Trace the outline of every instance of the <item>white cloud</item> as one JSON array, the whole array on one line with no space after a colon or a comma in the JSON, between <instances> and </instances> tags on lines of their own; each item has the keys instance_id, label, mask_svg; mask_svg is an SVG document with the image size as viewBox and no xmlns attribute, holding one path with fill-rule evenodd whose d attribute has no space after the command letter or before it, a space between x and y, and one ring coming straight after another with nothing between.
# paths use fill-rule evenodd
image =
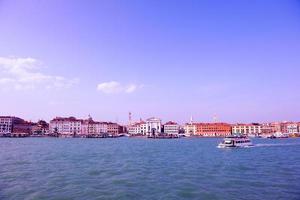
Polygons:
<instances>
[{"instance_id":1,"label":"white cloud","mask_svg":"<svg viewBox=\"0 0 300 200\"><path fill-rule=\"evenodd\" d=\"M139 85L133 84L122 85L122 84L116 81L111 81L109 82L104 82L97 85L97 90L107 94L127 93L132 93L139 89L143 87L143 85Z\"/></svg>"},{"instance_id":2,"label":"white cloud","mask_svg":"<svg viewBox=\"0 0 300 200\"><path fill-rule=\"evenodd\" d=\"M48 89L53 88L68 88L72 86L79 81L77 79L68 79L64 77L60 76L56 76L45 74L41 72L41 66L42 66L41 62L33 58L2 57L0 57L0 89L11 89L20 90L29 89L44 88Z\"/></svg>"}]
</instances>

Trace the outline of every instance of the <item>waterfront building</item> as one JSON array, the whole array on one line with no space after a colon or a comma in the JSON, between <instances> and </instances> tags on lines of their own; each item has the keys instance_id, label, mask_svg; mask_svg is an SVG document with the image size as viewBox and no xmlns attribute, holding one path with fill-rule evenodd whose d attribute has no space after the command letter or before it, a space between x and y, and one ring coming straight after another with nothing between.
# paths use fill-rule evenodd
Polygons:
<instances>
[{"instance_id":1,"label":"waterfront building","mask_svg":"<svg viewBox=\"0 0 300 200\"><path fill-rule=\"evenodd\" d=\"M196 135L196 126L193 122L193 118L191 115L190 122L185 124L183 128L184 130L184 135L187 137L191 136Z\"/></svg>"},{"instance_id":2,"label":"waterfront building","mask_svg":"<svg viewBox=\"0 0 300 200\"><path fill-rule=\"evenodd\" d=\"M146 120L147 135L149 136L153 136L157 135L161 133L162 126L161 119L153 117Z\"/></svg>"},{"instance_id":3,"label":"waterfront building","mask_svg":"<svg viewBox=\"0 0 300 200\"><path fill-rule=\"evenodd\" d=\"M298 124L295 122L288 122L284 121L286 122L281 122L280 124L281 132L284 134L293 134L298 132Z\"/></svg>"},{"instance_id":4,"label":"waterfront building","mask_svg":"<svg viewBox=\"0 0 300 200\"><path fill-rule=\"evenodd\" d=\"M268 137L274 134L275 132L276 134L275 126L271 123L265 123L261 124L261 136L264 137ZM280 129L280 124L279 126L279 131Z\"/></svg>"},{"instance_id":5,"label":"waterfront building","mask_svg":"<svg viewBox=\"0 0 300 200\"><path fill-rule=\"evenodd\" d=\"M163 126L164 133L170 135L178 135L179 133L179 126L176 122L170 121L166 123Z\"/></svg>"},{"instance_id":6,"label":"waterfront building","mask_svg":"<svg viewBox=\"0 0 300 200\"><path fill-rule=\"evenodd\" d=\"M50 121L49 127L49 131L51 135L53 135L65 137L72 137L77 136L79 137L96 136L104 134L104 133L109 134L112 136L116 136L124 131L122 126L121 126L116 123L106 122L100 122L94 121L90 116L87 120L77 119L74 117L63 118L61 117L57 117Z\"/></svg>"},{"instance_id":7,"label":"waterfront building","mask_svg":"<svg viewBox=\"0 0 300 200\"><path fill-rule=\"evenodd\" d=\"M141 135L145 135L143 136L147 135L147 123L146 122L141 120L140 125L140 129Z\"/></svg>"},{"instance_id":8,"label":"waterfront building","mask_svg":"<svg viewBox=\"0 0 300 200\"><path fill-rule=\"evenodd\" d=\"M294 134L298 133L298 124L296 123L287 123L286 128L287 126L287 132L286 133L290 134Z\"/></svg>"},{"instance_id":9,"label":"waterfront building","mask_svg":"<svg viewBox=\"0 0 300 200\"><path fill-rule=\"evenodd\" d=\"M99 122L95 121L89 116L90 117L86 120L83 120L82 124L81 133L81 134L83 137L88 136L98 136L103 135L107 133L108 133L108 123L104 122Z\"/></svg>"},{"instance_id":10,"label":"waterfront building","mask_svg":"<svg viewBox=\"0 0 300 200\"><path fill-rule=\"evenodd\" d=\"M60 136L67 137L71 137L77 135L81 135L82 131L82 128L83 120L77 119L74 117L62 118L64 117L57 117L50 121L49 128L49 130L50 134Z\"/></svg>"},{"instance_id":11,"label":"waterfront building","mask_svg":"<svg viewBox=\"0 0 300 200\"><path fill-rule=\"evenodd\" d=\"M185 136L186 136L185 133L185 127L184 129L185 125L181 126L183 125L179 125L179 135L180 137Z\"/></svg>"},{"instance_id":12,"label":"waterfront building","mask_svg":"<svg viewBox=\"0 0 300 200\"><path fill-rule=\"evenodd\" d=\"M128 126L128 134L132 136L134 136L145 135L146 133L146 129L147 127L145 122L141 120L140 122L136 122L131 124L131 125Z\"/></svg>"},{"instance_id":13,"label":"waterfront building","mask_svg":"<svg viewBox=\"0 0 300 200\"><path fill-rule=\"evenodd\" d=\"M285 121L280 123L281 131L283 133L288 133L288 125L292 122L287 122Z\"/></svg>"},{"instance_id":14,"label":"waterfront building","mask_svg":"<svg viewBox=\"0 0 300 200\"><path fill-rule=\"evenodd\" d=\"M265 135L267 136L271 135L275 133L279 133L282 132L281 125L281 123L279 122L273 122L271 123L265 123L261 124L261 135Z\"/></svg>"},{"instance_id":15,"label":"waterfront building","mask_svg":"<svg viewBox=\"0 0 300 200\"><path fill-rule=\"evenodd\" d=\"M39 136L48 135L49 133L49 125L46 121L42 120L40 120L32 126L31 134L35 136Z\"/></svg>"},{"instance_id":16,"label":"waterfront building","mask_svg":"<svg viewBox=\"0 0 300 200\"><path fill-rule=\"evenodd\" d=\"M140 134L140 125L137 121L137 123L130 124L128 127L128 134L132 136L135 136Z\"/></svg>"},{"instance_id":17,"label":"waterfront building","mask_svg":"<svg viewBox=\"0 0 300 200\"><path fill-rule=\"evenodd\" d=\"M96 135L100 134L100 133L97 126L97 122L93 121L91 117L89 119L85 120L82 121L81 130L81 131L80 135L83 136Z\"/></svg>"},{"instance_id":18,"label":"waterfront building","mask_svg":"<svg viewBox=\"0 0 300 200\"><path fill-rule=\"evenodd\" d=\"M194 124L196 127L196 131L195 135L197 136L210 137L223 137L230 136L231 134L231 125L226 123L194 123Z\"/></svg>"},{"instance_id":19,"label":"waterfront building","mask_svg":"<svg viewBox=\"0 0 300 200\"><path fill-rule=\"evenodd\" d=\"M98 122L98 124L97 125L100 133L108 133L108 124L105 122Z\"/></svg>"},{"instance_id":20,"label":"waterfront building","mask_svg":"<svg viewBox=\"0 0 300 200\"><path fill-rule=\"evenodd\" d=\"M128 126L128 134L132 136L138 136L143 135L143 136L147 134L147 126L146 122L145 122L141 119L140 118L140 122L130 123L132 124Z\"/></svg>"},{"instance_id":21,"label":"waterfront building","mask_svg":"<svg viewBox=\"0 0 300 200\"><path fill-rule=\"evenodd\" d=\"M288 122L281 122L280 125L280 129L282 133L287 133L287 126Z\"/></svg>"},{"instance_id":22,"label":"waterfront building","mask_svg":"<svg viewBox=\"0 0 300 200\"><path fill-rule=\"evenodd\" d=\"M23 120L21 121L13 124L13 132L11 133L11 137L25 137L31 135L32 132L32 128L35 124L31 122L28 122Z\"/></svg>"},{"instance_id":23,"label":"waterfront building","mask_svg":"<svg viewBox=\"0 0 300 200\"><path fill-rule=\"evenodd\" d=\"M13 117L5 116L0 116L0 134L1 136L12 133Z\"/></svg>"},{"instance_id":24,"label":"waterfront building","mask_svg":"<svg viewBox=\"0 0 300 200\"><path fill-rule=\"evenodd\" d=\"M279 122L273 122L271 123L270 123L274 133L282 132L281 127L281 123Z\"/></svg>"},{"instance_id":25,"label":"waterfront building","mask_svg":"<svg viewBox=\"0 0 300 200\"><path fill-rule=\"evenodd\" d=\"M127 126L119 125L119 133L124 136L127 132Z\"/></svg>"},{"instance_id":26,"label":"waterfront building","mask_svg":"<svg viewBox=\"0 0 300 200\"><path fill-rule=\"evenodd\" d=\"M190 136L196 135L196 126L195 124L187 123L186 125L185 123L184 130L185 136L189 137Z\"/></svg>"},{"instance_id":27,"label":"waterfront building","mask_svg":"<svg viewBox=\"0 0 300 200\"><path fill-rule=\"evenodd\" d=\"M122 133L123 133L124 129L123 127L116 123L108 122L107 125L107 133L111 135L112 136L117 136Z\"/></svg>"},{"instance_id":28,"label":"waterfront building","mask_svg":"<svg viewBox=\"0 0 300 200\"><path fill-rule=\"evenodd\" d=\"M0 136L9 136L13 133L14 127L18 124L20 124L24 122L24 120L20 118L16 117L8 116L0 116ZM16 128L18 128L17 126Z\"/></svg>"},{"instance_id":29,"label":"waterfront building","mask_svg":"<svg viewBox=\"0 0 300 200\"><path fill-rule=\"evenodd\" d=\"M261 124L261 135L269 135L273 133L274 132L273 128L270 123L265 123Z\"/></svg>"},{"instance_id":30,"label":"waterfront building","mask_svg":"<svg viewBox=\"0 0 300 200\"><path fill-rule=\"evenodd\" d=\"M249 135L258 136L262 133L262 129L260 128L263 127L259 124L254 123L250 124L236 124L232 125L232 134L237 135Z\"/></svg>"}]
</instances>

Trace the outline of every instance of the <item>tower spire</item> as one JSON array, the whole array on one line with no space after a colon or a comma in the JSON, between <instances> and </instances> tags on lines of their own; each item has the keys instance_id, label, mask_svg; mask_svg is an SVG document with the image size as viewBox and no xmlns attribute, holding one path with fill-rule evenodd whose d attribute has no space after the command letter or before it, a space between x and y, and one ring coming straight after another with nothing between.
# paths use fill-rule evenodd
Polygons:
<instances>
[{"instance_id":1,"label":"tower spire","mask_svg":"<svg viewBox=\"0 0 300 200\"><path fill-rule=\"evenodd\" d=\"M213 122L216 123L218 122L218 118L216 114L214 114L213 118Z\"/></svg>"},{"instance_id":2,"label":"tower spire","mask_svg":"<svg viewBox=\"0 0 300 200\"><path fill-rule=\"evenodd\" d=\"M132 125L132 113L130 111L128 116L129 118L129 125Z\"/></svg>"}]
</instances>

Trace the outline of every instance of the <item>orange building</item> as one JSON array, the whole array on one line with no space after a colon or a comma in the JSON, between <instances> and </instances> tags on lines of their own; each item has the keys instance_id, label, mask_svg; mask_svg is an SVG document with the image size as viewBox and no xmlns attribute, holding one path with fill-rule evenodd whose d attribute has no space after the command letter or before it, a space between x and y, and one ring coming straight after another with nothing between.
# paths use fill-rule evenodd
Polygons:
<instances>
[{"instance_id":1,"label":"orange building","mask_svg":"<svg viewBox=\"0 0 300 200\"><path fill-rule=\"evenodd\" d=\"M119 134L124 133L127 131L123 129L125 128L124 127L116 123L108 122L107 125L107 132L113 136L117 136Z\"/></svg>"},{"instance_id":2,"label":"orange building","mask_svg":"<svg viewBox=\"0 0 300 200\"><path fill-rule=\"evenodd\" d=\"M194 123L194 124L196 127L196 136L211 137L223 137L230 136L231 134L231 125L226 123Z\"/></svg>"}]
</instances>

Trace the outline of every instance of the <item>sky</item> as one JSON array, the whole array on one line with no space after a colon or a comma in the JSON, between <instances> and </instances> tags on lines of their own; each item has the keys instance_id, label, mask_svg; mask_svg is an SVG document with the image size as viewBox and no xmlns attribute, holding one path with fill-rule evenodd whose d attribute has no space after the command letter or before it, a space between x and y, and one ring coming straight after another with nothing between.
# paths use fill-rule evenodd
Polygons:
<instances>
[{"instance_id":1,"label":"sky","mask_svg":"<svg viewBox=\"0 0 300 200\"><path fill-rule=\"evenodd\" d=\"M180 123L189 122L191 115L196 122L212 122L215 115L220 122L236 123L237 122L300 121L300 0L227 0L164 0L160 1L152 0L86 0L0 0L0 115L11 115L34 121L41 119L49 120L57 116L87 118L89 114L96 120L128 123L128 113L131 112L133 120L145 119L154 116L166 121L172 120Z\"/></svg>"}]
</instances>

